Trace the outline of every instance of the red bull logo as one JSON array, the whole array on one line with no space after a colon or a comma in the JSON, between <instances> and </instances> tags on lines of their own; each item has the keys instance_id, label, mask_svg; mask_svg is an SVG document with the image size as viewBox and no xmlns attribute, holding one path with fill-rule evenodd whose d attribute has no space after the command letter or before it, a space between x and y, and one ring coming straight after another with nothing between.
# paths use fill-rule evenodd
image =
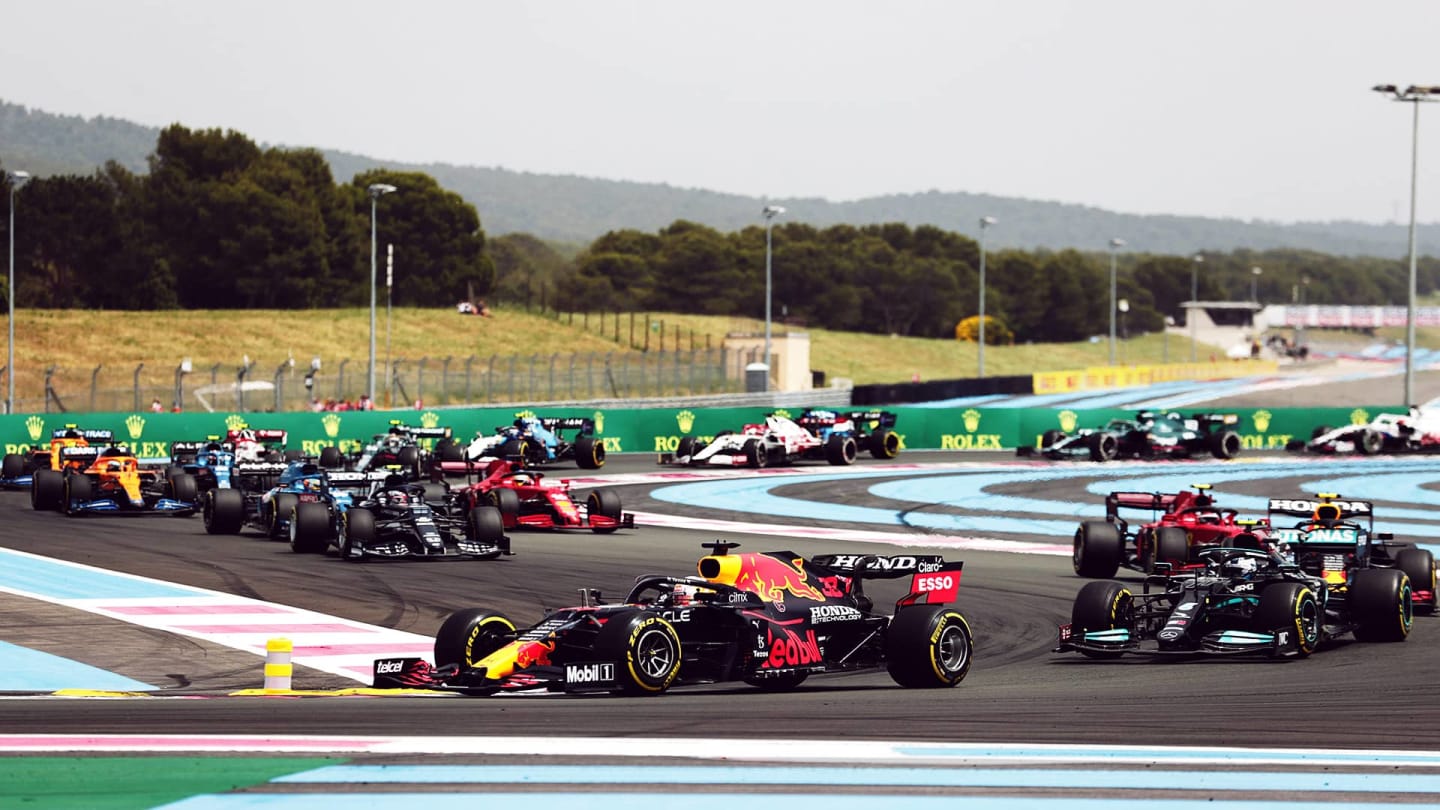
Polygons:
<instances>
[{"instance_id":1,"label":"red bull logo","mask_svg":"<svg viewBox=\"0 0 1440 810\"><path fill-rule=\"evenodd\" d=\"M784 602L788 596L815 601L825 601L825 595L809 583L801 557L786 558L769 554L755 553L704 557L698 567L700 575L710 581L731 586L757 595L762 599L773 602Z\"/></svg>"},{"instance_id":2,"label":"red bull logo","mask_svg":"<svg viewBox=\"0 0 1440 810\"><path fill-rule=\"evenodd\" d=\"M776 669L819 664L822 660L822 654L814 630L807 630L802 636L782 627L779 635L767 630L769 651L768 659L762 664L763 668Z\"/></svg>"}]
</instances>

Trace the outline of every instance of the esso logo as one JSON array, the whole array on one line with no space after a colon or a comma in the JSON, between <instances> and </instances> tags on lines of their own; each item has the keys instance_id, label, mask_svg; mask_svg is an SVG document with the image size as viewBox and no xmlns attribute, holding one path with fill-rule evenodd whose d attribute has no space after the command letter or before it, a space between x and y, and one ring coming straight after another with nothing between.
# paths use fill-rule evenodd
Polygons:
<instances>
[{"instance_id":1,"label":"esso logo","mask_svg":"<svg viewBox=\"0 0 1440 810\"><path fill-rule=\"evenodd\" d=\"M947 591L956 588L953 576L946 574L942 575L917 576L915 582L915 592Z\"/></svg>"}]
</instances>

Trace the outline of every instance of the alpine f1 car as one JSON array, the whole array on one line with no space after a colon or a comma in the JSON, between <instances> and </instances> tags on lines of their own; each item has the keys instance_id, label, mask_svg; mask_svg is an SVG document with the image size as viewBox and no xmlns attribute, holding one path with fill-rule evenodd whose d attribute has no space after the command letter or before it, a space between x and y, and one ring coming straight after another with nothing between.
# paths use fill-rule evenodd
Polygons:
<instances>
[{"instance_id":1,"label":"alpine f1 car","mask_svg":"<svg viewBox=\"0 0 1440 810\"><path fill-rule=\"evenodd\" d=\"M1055 460L1085 458L1101 462L1127 458L1150 459L1164 458L1181 459L1208 453L1219 459L1235 458L1243 448L1240 437L1233 427L1240 421L1236 414L1212 413L1183 414L1176 412L1139 411L1133 420L1115 419L1098 429L1084 429L1071 433L1050 429L1041 435L1039 447L1024 446L1017 448L1017 455L1024 457L1039 455Z\"/></svg>"},{"instance_id":2,"label":"alpine f1 car","mask_svg":"<svg viewBox=\"0 0 1440 810\"><path fill-rule=\"evenodd\" d=\"M963 614L948 605L956 596L963 564L935 556L830 555L807 560L789 552L729 554L738 543L704 543L713 552L699 559L697 576L641 575L620 604L606 604L590 590L580 606L553 611L537 624L522 630L506 617L477 608L451 614L435 637L435 667L419 658L381 659L373 664L376 687L420 687L482 695L531 689L655 695L677 685L739 681L767 690L792 690L811 675L884 668L901 687L955 687L969 671L973 652L972 634ZM863 590L866 580L910 578L909 593L897 601L892 616L878 611Z\"/></svg>"},{"instance_id":3,"label":"alpine f1 car","mask_svg":"<svg viewBox=\"0 0 1440 810\"><path fill-rule=\"evenodd\" d=\"M768 414L763 423L748 424L738 433L726 431L718 434L710 441L688 436L680 439L675 454L661 453L658 463L698 466L745 466L756 468L789 464L802 459L823 459L834 465L849 465L855 463L859 446L851 425L850 429L832 430L823 439L790 419L776 414Z\"/></svg>"},{"instance_id":4,"label":"alpine f1 car","mask_svg":"<svg viewBox=\"0 0 1440 810\"><path fill-rule=\"evenodd\" d=\"M141 467L134 455L125 447L68 446L60 449L61 470L47 469L37 470L32 479L32 507L36 510L57 510L71 516L93 514L160 514L188 516L197 511L199 498L195 478L185 473L164 475L158 470Z\"/></svg>"},{"instance_id":5,"label":"alpine f1 car","mask_svg":"<svg viewBox=\"0 0 1440 810\"><path fill-rule=\"evenodd\" d=\"M242 428L229 431L223 441L218 435L210 436L203 442L176 441L171 444L171 472L184 472L194 476L202 494L212 488L232 488L238 464L255 465L265 463L281 463L299 460L303 457L298 450L284 450L288 434L283 430L259 430Z\"/></svg>"},{"instance_id":6,"label":"alpine f1 car","mask_svg":"<svg viewBox=\"0 0 1440 810\"><path fill-rule=\"evenodd\" d=\"M604 465L606 453L603 440L595 435L595 421L588 417L547 417L521 416L508 426L498 427L489 435L479 433L465 448L453 443L443 443L437 448L441 469L448 474L463 474L473 466L482 466L495 459L519 459L531 468L573 460L580 469L598 469ZM577 431L569 441L564 438L564 431Z\"/></svg>"},{"instance_id":7,"label":"alpine f1 car","mask_svg":"<svg viewBox=\"0 0 1440 810\"><path fill-rule=\"evenodd\" d=\"M296 503L290 522L291 546L298 552L324 553L333 541L343 559L357 563L373 558L455 558L492 559L511 552L499 509L484 505L462 512L443 485L391 482L342 509L320 501Z\"/></svg>"},{"instance_id":8,"label":"alpine f1 car","mask_svg":"<svg viewBox=\"0 0 1440 810\"><path fill-rule=\"evenodd\" d=\"M46 469L64 472L65 467L61 462L62 450L67 447L89 447L93 445L107 446L113 442L113 434L111 430L91 429L80 429L73 424L54 430L47 445L35 447L28 453L6 453L0 463L0 488L11 489L31 489L35 471ZM69 464L71 468L87 466L92 456L73 456Z\"/></svg>"},{"instance_id":9,"label":"alpine f1 car","mask_svg":"<svg viewBox=\"0 0 1440 810\"><path fill-rule=\"evenodd\" d=\"M1372 569L1397 570L1407 575L1414 611L1433 614L1437 604L1435 563L1431 551L1408 543L1396 543L1392 532L1374 532L1373 502L1343 498L1333 493L1320 493L1313 499L1273 499L1269 500L1270 542L1286 560L1308 574L1325 581L1333 597L1343 599L1349 591L1356 575ZM1288 517L1292 525L1284 525Z\"/></svg>"},{"instance_id":10,"label":"alpine f1 car","mask_svg":"<svg viewBox=\"0 0 1440 810\"><path fill-rule=\"evenodd\" d=\"M202 500L204 524L208 534L237 534L246 528L255 529L273 539L285 539L291 537L291 520L298 504L314 502L336 511L344 511L355 499L367 496L373 488L383 483L391 473L328 470L308 459L289 463L265 462L237 465L231 488L208 490ZM305 537L299 550L309 550Z\"/></svg>"},{"instance_id":11,"label":"alpine f1 car","mask_svg":"<svg viewBox=\"0 0 1440 810\"><path fill-rule=\"evenodd\" d=\"M406 425L394 419L385 434L377 434L359 453L347 458L336 446L323 447L318 460L321 466L330 469L344 469L363 472L387 469L398 469L412 480L421 480L438 460L432 451L421 443L425 441L446 442L451 440L452 432L449 427L419 427Z\"/></svg>"},{"instance_id":12,"label":"alpine f1 car","mask_svg":"<svg viewBox=\"0 0 1440 810\"><path fill-rule=\"evenodd\" d=\"M1369 422L1361 425L1348 425L1336 428L1326 425L1316 426L1309 442L1298 439L1288 442L1286 449L1295 452L1310 452L1328 454L1356 453L1361 454L1425 452L1440 451L1440 400L1434 400L1419 406L1411 406L1406 414L1382 413Z\"/></svg>"},{"instance_id":13,"label":"alpine f1 car","mask_svg":"<svg viewBox=\"0 0 1440 810\"><path fill-rule=\"evenodd\" d=\"M569 482L562 479L557 484L546 481L542 472L528 468L519 460L496 459L489 462L478 481L457 491L456 499L461 511L470 511L482 506L495 506L500 512L505 528L562 529L578 529L610 534L621 528L635 528L634 515L623 511L619 493L603 488L590 491L583 504L576 501Z\"/></svg>"},{"instance_id":14,"label":"alpine f1 car","mask_svg":"<svg viewBox=\"0 0 1440 810\"><path fill-rule=\"evenodd\" d=\"M1112 492L1106 496L1104 521L1081 521L1074 536L1072 562L1076 575L1093 578L1110 578L1122 566L1150 574L1163 562L1171 572L1200 565L1199 551L1209 547L1232 545L1263 547L1267 542L1269 527L1265 522L1239 519L1236 510L1216 507L1209 485L1196 483L1193 492L1187 490L1172 494L1144 492ZM1149 519L1133 525L1125 515L1147 511Z\"/></svg>"},{"instance_id":15,"label":"alpine f1 car","mask_svg":"<svg viewBox=\"0 0 1440 810\"><path fill-rule=\"evenodd\" d=\"M1205 566L1179 573L1160 571L1145 578L1141 594L1113 580L1087 583L1075 597L1070 624L1060 626L1057 652L1077 651L1090 658L1113 658L1129 653L1155 655L1250 654L1277 657L1306 657L1326 641L1350 632L1358 641L1403 641L1411 631L1412 617L1410 580L1402 570L1373 568L1357 570L1343 591L1269 550L1215 546L1198 553Z\"/></svg>"},{"instance_id":16,"label":"alpine f1 car","mask_svg":"<svg viewBox=\"0 0 1440 810\"><path fill-rule=\"evenodd\" d=\"M892 411L860 411L840 412L822 409L807 409L794 421L824 443L833 435L847 435L854 438L858 447L868 451L873 458L882 460L896 458L901 448L900 435L894 432L898 416Z\"/></svg>"}]
</instances>

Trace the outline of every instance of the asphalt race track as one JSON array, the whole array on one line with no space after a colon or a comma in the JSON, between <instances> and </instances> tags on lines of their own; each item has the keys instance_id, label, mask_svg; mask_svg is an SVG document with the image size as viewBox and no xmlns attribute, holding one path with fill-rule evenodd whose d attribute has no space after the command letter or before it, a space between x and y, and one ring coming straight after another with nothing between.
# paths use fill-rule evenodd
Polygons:
<instances>
[{"instance_id":1,"label":"asphalt race track","mask_svg":"<svg viewBox=\"0 0 1440 810\"><path fill-rule=\"evenodd\" d=\"M1066 556L949 549L940 552L966 562L958 603L976 634L976 660L968 678L954 690L904 690L879 673L814 678L790 694L768 694L742 685L682 688L657 698L536 696L495 698L223 697L227 692L261 686L261 661L257 656L0 592L0 639L99 667L158 687L153 698L122 700L0 699L0 733L334 734L874 739L980 742L1422 749L1440 745L1440 679L1435 678L1440 617L1418 617L1410 640L1395 645L1337 642L1306 660L1096 661L1049 652L1080 584ZM0 493L5 548L273 602L428 636L453 609L484 606L529 623L547 606L571 605L586 586L618 598L641 572L690 573L705 541L726 537L754 550L899 552L885 545L650 526L609 535L515 532L515 556L491 562L349 562L293 554L287 545L255 536L209 537L199 519L74 519L31 511L26 493ZM1189 474L1183 462L1148 465L1061 465L1074 477L1006 483L991 495L1086 502L1097 517L1108 480L1121 474ZM932 505L876 496L871 486L916 475L899 469L878 479L778 483L773 494L899 513L932 510ZM1307 459L1281 465L1241 462L1226 466L1225 495L1258 497L1311 494L1300 487L1314 478ZM650 497L653 484L622 487L625 509L724 520L757 520L746 512L683 506ZM925 543L916 529L803 518L762 518L797 525L891 532ZM295 689L331 689L357 685L333 675L303 668L296 673ZM905 453L902 462L1014 461L996 454ZM602 473L655 472L652 456L612 457ZM1019 543L1068 544L1068 536L1026 533L1023 513L1005 538ZM1344 493L1375 499L1382 529L1388 504L1376 493ZM1413 469L1440 480L1440 463ZM874 587L877 605L899 594ZM883 474L882 465L865 459L860 470ZM171 701L165 695L214 697Z\"/></svg>"}]
</instances>

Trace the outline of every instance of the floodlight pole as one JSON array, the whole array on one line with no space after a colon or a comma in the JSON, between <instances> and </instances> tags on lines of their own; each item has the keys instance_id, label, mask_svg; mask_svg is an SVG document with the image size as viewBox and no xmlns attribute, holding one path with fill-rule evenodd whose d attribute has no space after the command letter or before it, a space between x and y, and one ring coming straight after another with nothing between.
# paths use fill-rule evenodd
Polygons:
<instances>
[{"instance_id":1,"label":"floodlight pole","mask_svg":"<svg viewBox=\"0 0 1440 810\"><path fill-rule=\"evenodd\" d=\"M1192 363L1197 362L1197 325L1195 317L1198 306L1198 269L1204 261L1204 256L1198 254L1193 258L1192 271L1191 300L1191 307L1187 317L1192 345L1191 358Z\"/></svg>"},{"instance_id":2,"label":"floodlight pole","mask_svg":"<svg viewBox=\"0 0 1440 810\"><path fill-rule=\"evenodd\" d=\"M7 300L8 304L8 322L7 395L5 405L5 413L9 414L14 412L15 391L15 303L15 192L31 178L29 172L17 171L7 172L9 183L9 263Z\"/></svg>"},{"instance_id":3,"label":"floodlight pole","mask_svg":"<svg viewBox=\"0 0 1440 810\"><path fill-rule=\"evenodd\" d=\"M1118 304L1117 299L1117 282L1116 251L1127 244L1124 239L1118 238L1111 238L1109 243L1110 251L1110 281L1109 346L1109 365L1113 367L1116 363L1116 313Z\"/></svg>"},{"instance_id":4,"label":"floodlight pole","mask_svg":"<svg viewBox=\"0 0 1440 810\"><path fill-rule=\"evenodd\" d=\"M986 337L985 332L986 269L986 233L988 226L999 223L995 217L985 216L979 219L980 231L979 295L978 311L978 377L985 377L985 365L984 358Z\"/></svg>"},{"instance_id":5,"label":"floodlight pole","mask_svg":"<svg viewBox=\"0 0 1440 810\"><path fill-rule=\"evenodd\" d=\"M784 213L786 209L780 206L765 206L762 210L766 225L765 284L765 312L763 362L766 368L765 390L770 391L771 375L772 299L772 226L774 217Z\"/></svg>"},{"instance_id":6,"label":"floodlight pole","mask_svg":"<svg viewBox=\"0 0 1440 810\"><path fill-rule=\"evenodd\" d=\"M380 183L368 185L368 191L372 200L371 222L372 220L370 296L369 341L369 360L366 395L371 404L375 399L376 352L377 254L377 206L379 197L397 190L396 186Z\"/></svg>"}]
</instances>

